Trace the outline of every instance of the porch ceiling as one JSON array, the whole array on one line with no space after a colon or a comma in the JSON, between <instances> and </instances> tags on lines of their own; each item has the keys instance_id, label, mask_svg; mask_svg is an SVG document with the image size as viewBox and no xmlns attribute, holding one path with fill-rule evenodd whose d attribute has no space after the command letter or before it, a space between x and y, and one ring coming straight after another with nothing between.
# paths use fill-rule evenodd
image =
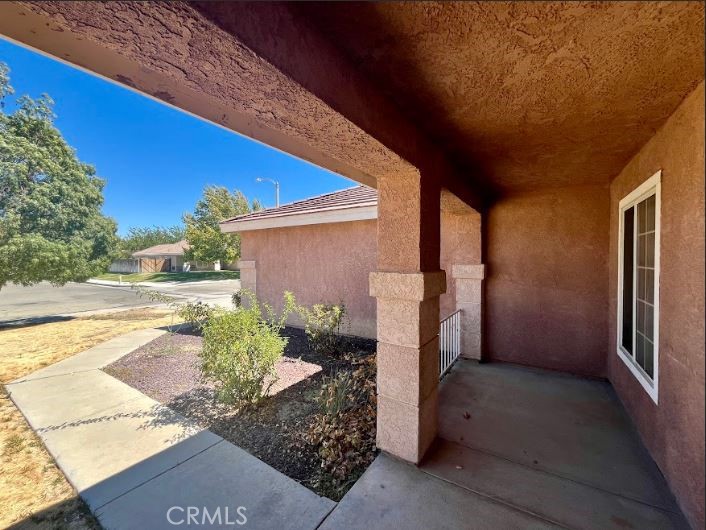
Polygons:
<instances>
[{"instance_id":1,"label":"porch ceiling","mask_svg":"<svg viewBox=\"0 0 706 530\"><path fill-rule=\"evenodd\" d=\"M610 181L691 91L704 77L704 8L702 3L657 2L565 3L560 2L494 3L332 3L299 3L296 8L349 57L355 66L447 151L468 166L480 168L493 185L503 191Z\"/></svg>"},{"instance_id":2,"label":"porch ceiling","mask_svg":"<svg viewBox=\"0 0 706 530\"><path fill-rule=\"evenodd\" d=\"M97 3L29 1L0 3L0 33L12 38L363 183L375 185L378 178L429 175L471 207L483 208L498 192L589 183L605 183L614 177L704 76L703 3L492 3L381 3L115 2Z\"/></svg>"}]
</instances>

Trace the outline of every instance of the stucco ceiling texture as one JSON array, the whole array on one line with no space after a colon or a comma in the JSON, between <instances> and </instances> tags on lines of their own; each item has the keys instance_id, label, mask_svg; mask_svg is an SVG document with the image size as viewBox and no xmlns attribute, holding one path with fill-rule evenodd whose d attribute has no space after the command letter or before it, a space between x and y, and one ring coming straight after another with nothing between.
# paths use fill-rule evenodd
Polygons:
<instances>
[{"instance_id":1,"label":"stucco ceiling texture","mask_svg":"<svg viewBox=\"0 0 706 530\"><path fill-rule=\"evenodd\" d=\"M478 167L499 191L609 182L704 77L704 4L683 2L556 3L552 2L495 3L303 3L296 8L337 45L374 83L438 143L468 167Z\"/></svg>"}]
</instances>

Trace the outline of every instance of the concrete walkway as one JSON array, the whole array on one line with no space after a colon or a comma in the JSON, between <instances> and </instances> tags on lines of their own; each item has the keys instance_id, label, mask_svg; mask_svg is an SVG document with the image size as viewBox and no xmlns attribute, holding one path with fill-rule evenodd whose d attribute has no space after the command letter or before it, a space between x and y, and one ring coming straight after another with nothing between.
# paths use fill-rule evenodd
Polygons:
<instances>
[{"instance_id":1,"label":"concrete walkway","mask_svg":"<svg viewBox=\"0 0 706 530\"><path fill-rule=\"evenodd\" d=\"M69 480L106 529L173 528L169 521L195 524L207 528L233 528L233 523L248 518L244 528L278 528L315 529L336 504L319 496L232 444L103 372L101 368L163 334L160 330L149 329L129 333L8 384L7 389L12 399L38 434ZM196 519L186 520L190 512Z\"/></svg>"},{"instance_id":2,"label":"concrete walkway","mask_svg":"<svg viewBox=\"0 0 706 530\"><path fill-rule=\"evenodd\" d=\"M419 469L381 454L325 520L322 529L361 528L393 529L464 528L474 529L561 528L590 530L659 529L689 528L660 473L645 450L609 383L503 364L483 364L461 360L440 385L439 439Z\"/></svg>"}]
</instances>

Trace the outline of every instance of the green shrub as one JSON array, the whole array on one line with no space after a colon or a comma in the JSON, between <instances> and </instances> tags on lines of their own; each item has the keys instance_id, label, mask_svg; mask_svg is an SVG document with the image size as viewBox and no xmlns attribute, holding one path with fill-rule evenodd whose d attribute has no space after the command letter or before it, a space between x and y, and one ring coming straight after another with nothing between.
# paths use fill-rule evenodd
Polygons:
<instances>
[{"instance_id":1,"label":"green shrub","mask_svg":"<svg viewBox=\"0 0 706 530\"><path fill-rule=\"evenodd\" d=\"M346 315L345 304L341 303L337 305L329 304L316 304L309 308L302 306L298 307L298 312L304 322L306 335L311 348L316 352L322 354L338 354L341 344L341 331Z\"/></svg>"},{"instance_id":2,"label":"green shrub","mask_svg":"<svg viewBox=\"0 0 706 530\"><path fill-rule=\"evenodd\" d=\"M353 399L351 399L354 389L355 382L350 371L343 370L330 377L324 376L321 390L318 398L318 402L324 414L328 416L334 417L346 411L352 405Z\"/></svg>"},{"instance_id":3,"label":"green shrub","mask_svg":"<svg viewBox=\"0 0 706 530\"><path fill-rule=\"evenodd\" d=\"M215 308L205 303L199 301L197 302L188 302L182 305L178 305L176 311L177 315L183 319L185 323L200 331L213 316L216 310Z\"/></svg>"},{"instance_id":4,"label":"green shrub","mask_svg":"<svg viewBox=\"0 0 706 530\"><path fill-rule=\"evenodd\" d=\"M231 300L232 304L236 309L242 305L242 298L243 294L241 290L237 290L239 291L235 291L231 296Z\"/></svg>"},{"instance_id":5,"label":"green shrub","mask_svg":"<svg viewBox=\"0 0 706 530\"><path fill-rule=\"evenodd\" d=\"M269 306L263 305L267 316L263 318L261 307L253 295L249 294L250 302L247 308L243 307L216 313L207 321L203 328L203 347L201 355L201 372L206 379L215 383L217 396L220 401L231 404L243 405L256 403L265 396L276 379L275 365L281 359L288 340L281 336L280 332L288 315L294 309L294 299L291 293L285 293L284 312L277 318Z\"/></svg>"}]
</instances>

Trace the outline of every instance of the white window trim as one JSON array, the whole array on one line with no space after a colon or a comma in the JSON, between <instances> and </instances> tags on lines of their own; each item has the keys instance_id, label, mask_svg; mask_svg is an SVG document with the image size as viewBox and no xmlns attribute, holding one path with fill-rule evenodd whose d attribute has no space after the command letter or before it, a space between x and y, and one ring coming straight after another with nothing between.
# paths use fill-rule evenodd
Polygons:
<instances>
[{"instance_id":1,"label":"white window trim","mask_svg":"<svg viewBox=\"0 0 706 530\"><path fill-rule=\"evenodd\" d=\"M660 241L661 193L661 169L653 175L619 202L618 272L617 311L617 327L616 331L617 341L617 353L653 401L658 405L659 371L659 288L660 266ZM653 194L655 195L655 252L654 319L654 377L651 379L622 346L623 312L623 265L624 211ZM637 313L633 310L633 320ZM635 296L635 287L633 287L633 296ZM634 259L638 259L635 254Z\"/></svg>"}]
</instances>

